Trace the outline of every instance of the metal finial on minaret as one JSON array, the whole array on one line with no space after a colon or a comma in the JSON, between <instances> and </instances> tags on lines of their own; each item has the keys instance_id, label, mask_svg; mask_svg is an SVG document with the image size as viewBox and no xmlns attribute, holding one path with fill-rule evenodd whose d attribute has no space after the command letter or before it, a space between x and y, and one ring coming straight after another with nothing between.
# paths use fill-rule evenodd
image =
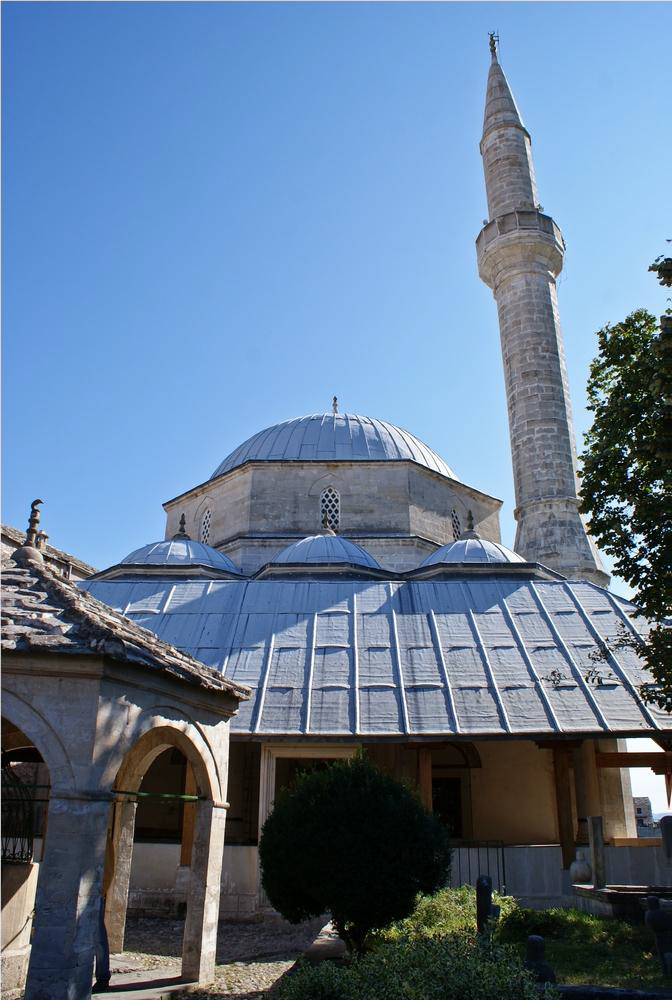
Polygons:
<instances>
[{"instance_id":1,"label":"metal finial on minaret","mask_svg":"<svg viewBox=\"0 0 672 1000\"><path fill-rule=\"evenodd\" d=\"M339 411L338 406L338 400L337 396L334 395L332 402L332 410L333 414L338 414Z\"/></svg>"},{"instance_id":2,"label":"metal finial on minaret","mask_svg":"<svg viewBox=\"0 0 672 1000\"><path fill-rule=\"evenodd\" d=\"M189 539L190 537L186 531L186 518L184 513L182 513L179 523L179 530L173 537L174 540L183 539Z\"/></svg>"},{"instance_id":3,"label":"metal finial on minaret","mask_svg":"<svg viewBox=\"0 0 672 1000\"><path fill-rule=\"evenodd\" d=\"M493 60L497 61L497 48L499 40L499 35L495 32L489 32L489 44L490 50Z\"/></svg>"}]
</instances>

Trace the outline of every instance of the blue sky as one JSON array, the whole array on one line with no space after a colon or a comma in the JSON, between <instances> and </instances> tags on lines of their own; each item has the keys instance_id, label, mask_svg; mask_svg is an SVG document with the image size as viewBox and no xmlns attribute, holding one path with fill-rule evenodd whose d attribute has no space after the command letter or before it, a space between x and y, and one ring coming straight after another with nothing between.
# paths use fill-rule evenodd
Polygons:
<instances>
[{"instance_id":1,"label":"blue sky","mask_svg":"<svg viewBox=\"0 0 672 1000\"><path fill-rule=\"evenodd\" d=\"M503 65L532 138L541 202L563 230L568 250L558 289L578 436L588 427L584 387L598 329L642 305L660 313L665 298L646 268L672 234L669 199L670 127L667 104L672 7L663 3L26 3L2 4L3 222L3 520L24 528L30 499L45 497L44 526L54 543L101 568L164 533L163 501L206 479L223 457L254 431L285 418L328 409L335 392L344 410L381 417L410 429L445 457L461 479L503 499L502 541L513 544L513 490L496 312L491 292L478 280L474 242L487 211L478 145L489 57L486 32L499 30Z\"/></svg>"}]
</instances>

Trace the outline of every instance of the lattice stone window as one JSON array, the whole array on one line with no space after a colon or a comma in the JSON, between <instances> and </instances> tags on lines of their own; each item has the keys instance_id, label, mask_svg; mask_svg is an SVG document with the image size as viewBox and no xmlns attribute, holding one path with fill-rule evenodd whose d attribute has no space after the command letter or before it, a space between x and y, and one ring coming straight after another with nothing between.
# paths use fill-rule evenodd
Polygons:
<instances>
[{"instance_id":1,"label":"lattice stone window","mask_svg":"<svg viewBox=\"0 0 672 1000\"><path fill-rule=\"evenodd\" d=\"M211 514L211 510L209 509L204 512L201 520L200 533L200 541L205 544L209 543L210 536Z\"/></svg>"},{"instance_id":2,"label":"lattice stone window","mask_svg":"<svg viewBox=\"0 0 672 1000\"><path fill-rule=\"evenodd\" d=\"M460 537L462 532L460 518L456 510L452 509L451 520L454 540L457 541Z\"/></svg>"},{"instance_id":3,"label":"lattice stone window","mask_svg":"<svg viewBox=\"0 0 672 1000\"><path fill-rule=\"evenodd\" d=\"M325 517L326 519L326 525L334 531L338 531L340 522L340 497L338 492L332 487L328 487L321 492L320 501L320 518L322 526L325 526Z\"/></svg>"}]
</instances>

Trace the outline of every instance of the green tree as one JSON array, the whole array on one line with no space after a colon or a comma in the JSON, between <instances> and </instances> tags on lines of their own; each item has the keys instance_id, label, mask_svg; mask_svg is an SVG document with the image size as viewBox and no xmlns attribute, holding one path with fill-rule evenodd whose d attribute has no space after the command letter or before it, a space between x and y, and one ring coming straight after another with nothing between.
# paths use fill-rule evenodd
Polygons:
<instances>
[{"instance_id":1,"label":"green tree","mask_svg":"<svg viewBox=\"0 0 672 1000\"><path fill-rule=\"evenodd\" d=\"M635 591L634 602L653 626L642 644L623 633L619 642L633 647L653 675L654 683L642 686L642 697L672 713L672 632L669 626L672 606L672 313L669 309L658 324L654 315L641 308L616 325L608 325L598 332L599 353L591 366L588 388L589 409L593 414L593 424L585 439L582 478L582 511L589 516L588 528L602 549L613 557L615 570ZM672 260L658 260L652 269L658 271L661 284L672 282Z\"/></svg>"},{"instance_id":2,"label":"green tree","mask_svg":"<svg viewBox=\"0 0 672 1000\"><path fill-rule=\"evenodd\" d=\"M272 905L293 924L329 911L339 933L350 950L363 951L369 931L379 929L411 913L418 893L432 893L445 884L450 870L450 851L447 831L436 817L425 810L411 791L376 768L360 755L350 760L336 762L324 769L300 774L293 788L281 792L262 831L259 849L263 887Z\"/></svg>"}]
</instances>

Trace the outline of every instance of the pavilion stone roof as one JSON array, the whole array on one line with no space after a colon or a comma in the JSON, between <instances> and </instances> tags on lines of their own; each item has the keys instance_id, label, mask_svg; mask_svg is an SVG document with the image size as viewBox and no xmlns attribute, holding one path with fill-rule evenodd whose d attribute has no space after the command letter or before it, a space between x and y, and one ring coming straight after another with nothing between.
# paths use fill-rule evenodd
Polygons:
<instances>
[{"instance_id":1,"label":"pavilion stone roof","mask_svg":"<svg viewBox=\"0 0 672 1000\"><path fill-rule=\"evenodd\" d=\"M84 581L79 585L159 635L254 692L232 721L232 734L262 739L277 736L380 738L441 738L502 736L639 735L670 728L670 717L638 698L639 685L650 680L634 650L620 647L606 659L593 659L605 640L618 639L623 629L635 636L647 627L633 605L590 583L546 580L533 573L511 575L494 567L490 575L475 574L467 568L448 577L423 581L292 578L246 581L167 579Z\"/></svg>"},{"instance_id":2,"label":"pavilion stone roof","mask_svg":"<svg viewBox=\"0 0 672 1000\"><path fill-rule=\"evenodd\" d=\"M3 652L20 652L103 655L118 661L165 673L188 683L242 699L249 697L249 690L245 687L162 640L153 632L142 627L57 575L46 564L33 562L26 566L19 566L10 560L3 569L1 647Z\"/></svg>"}]
</instances>

